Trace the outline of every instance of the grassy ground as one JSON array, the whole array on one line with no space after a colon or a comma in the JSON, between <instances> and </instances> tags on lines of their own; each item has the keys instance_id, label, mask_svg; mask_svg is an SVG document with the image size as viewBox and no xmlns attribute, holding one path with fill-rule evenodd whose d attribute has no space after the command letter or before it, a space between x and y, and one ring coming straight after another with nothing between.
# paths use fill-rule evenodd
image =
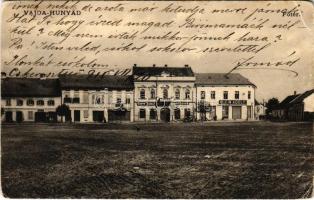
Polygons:
<instances>
[{"instance_id":1,"label":"grassy ground","mask_svg":"<svg viewBox=\"0 0 314 200\"><path fill-rule=\"evenodd\" d=\"M46 125L42 124L2 125L2 136L1 140L2 148L2 189L5 196L17 198L33 198L37 197L46 198L66 198L70 197L87 198L300 198L310 189L314 172L313 125L301 123L242 122L242 123L174 124L162 124L154 125L150 124L108 125Z\"/></svg>"}]
</instances>

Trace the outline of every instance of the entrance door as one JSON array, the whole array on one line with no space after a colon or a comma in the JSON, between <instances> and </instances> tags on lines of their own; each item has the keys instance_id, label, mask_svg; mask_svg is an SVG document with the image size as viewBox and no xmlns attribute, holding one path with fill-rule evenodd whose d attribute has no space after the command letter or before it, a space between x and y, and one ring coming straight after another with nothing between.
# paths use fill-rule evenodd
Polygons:
<instances>
[{"instance_id":1,"label":"entrance door","mask_svg":"<svg viewBox=\"0 0 314 200\"><path fill-rule=\"evenodd\" d=\"M23 113L21 111L17 111L16 114L16 122L22 122L23 120Z\"/></svg>"},{"instance_id":2,"label":"entrance door","mask_svg":"<svg viewBox=\"0 0 314 200\"><path fill-rule=\"evenodd\" d=\"M241 119L241 106L233 106L232 109L232 119L236 120L237 119Z\"/></svg>"},{"instance_id":3,"label":"entrance door","mask_svg":"<svg viewBox=\"0 0 314 200\"><path fill-rule=\"evenodd\" d=\"M229 106L222 106L222 119L228 119L229 117Z\"/></svg>"},{"instance_id":4,"label":"entrance door","mask_svg":"<svg viewBox=\"0 0 314 200\"><path fill-rule=\"evenodd\" d=\"M46 119L46 113L42 111L37 111L39 112L35 112L35 122L46 122L47 117Z\"/></svg>"},{"instance_id":5,"label":"entrance door","mask_svg":"<svg viewBox=\"0 0 314 200\"><path fill-rule=\"evenodd\" d=\"M80 110L74 110L74 122L79 122L80 120Z\"/></svg>"},{"instance_id":6,"label":"entrance door","mask_svg":"<svg viewBox=\"0 0 314 200\"><path fill-rule=\"evenodd\" d=\"M126 111L112 110L108 110L108 121L130 121L130 111Z\"/></svg>"},{"instance_id":7,"label":"entrance door","mask_svg":"<svg viewBox=\"0 0 314 200\"><path fill-rule=\"evenodd\" d=\"M178 121L181 117L180 109L175 109L174 113L176 121L177 119Z\"/></svg>"},{"instance_id":8,"label":"entrance door","mask_svg":"<svg viewBox=\"0 0 314 200\"><path fill-rule=\"evenodd\" d=\"M247 115L248 119L251 119L252 117L252 108L251 110L252 107L251 106L247 106Z\"/></svg>"},{"instance_id":9,"label":"entrance door","mask_svg":"<svg viewBox=\"0 0 314 200\"><path fill-rule=\"evenodd\" d=\"M160 112L161 120L165 122L169 122L170 120L170 109L168 108L162 108Z\"/></svg>"},{"instance_id":10,"label":"entrance door","mask_svg":"<svg viewBox=\"0 0 314 200\"><path fill-rule=\"evenodd\" d=\"M190 118L191 116L191 114L190 109L185 109L184 112L184 117L186 118Z\"/></svg>"},{"instance_id":11,"label":"entrance door","mask_svg":"<svg viewBox=\"0 0 314 200\"><path fill-rule=\"evenodd\" d=\"M9 111L5 112L5 118L6 122L12 122L13 121L13 117L11 116L13 116L12 111Z\"/></svg>"},{"instance_id":12,"label":"entrance door","mask_svg":"<svg viewBox=\"0 0 314 200\"><path fill-rule=\"evenodd\" d=\"M57 116L56 112L48 112L48 114L47 121L50 122L57 122Z\"/></svg>"},{"instance_id":13,"label":"entrance door","mask_svg":"<svg viewBox=\"0 0 314 200\"><path fill-rule=\"evenodd\" d=\"M104 122L104 111L93 111L93 121L96 122Z\"/></svg>"}]
</instances>

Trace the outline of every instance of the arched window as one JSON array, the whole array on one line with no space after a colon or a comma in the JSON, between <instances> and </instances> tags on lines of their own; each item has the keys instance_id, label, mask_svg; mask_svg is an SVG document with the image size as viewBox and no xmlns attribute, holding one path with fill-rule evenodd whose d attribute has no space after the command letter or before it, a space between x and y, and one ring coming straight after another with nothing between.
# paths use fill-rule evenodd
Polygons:
<instances>
[{"instance_id":1,"label":"arched window","mask_svg":"<svg viewBox=\"0 0 314 200\"><path fill-rule=\"evenodd\" d=\"M50 106L54 106L55 104L54 100L48 100L47 104Z\"/></svg>"},{"instance_id":2,"label":"arched window","mask_svg":"<svg viewBox=\"0 0 314 200\"><path fill-rule=\"evenodd\" d=\"M191 90L187 89L185 91L185 99L190 99L190 91Z\"/></svg>"},{"instance_id":3,"label":"arched window","mask_svg":"<svg viewBox=\"0 0 314 200\"><path fill-rule=\"evenodd\" d=\"M145 89L141 89L140 92L140 99L145 99Z\"/></svg>"},{"instance_id":4,"label":"arched window","mask_svg":"<svg viewBox=\"0 0 314 200\"><path fill-rule=\"evenodd\" d=\"M177 89L175 91L175 97L176 99L180 99L180 91L181 90Z\"/></svg>"},{"instance_id":5,"label":"arched window","mask_svg":"<svg viewBox=\"0 0 314 200\"><path fill-rule=\"evenodd\" d=\"M44 105L44 101L42 100L37 100L36 104L40 106L43 106Z\"/></svg>"},{"instance_id":6,"label":"arched window","mask_svg":"<svg viewBox=\"0 0 314 200\"><path fill-rule=\"evenodd\" d=\"M166 99L168 98L168 89L164 88L163 91L163 98Z\"/></svg>"},{"instance_id":7,"label":"arched window","mask_svg":"<svg viewBox=\"0 0 314 200\"><path fill-rule=\"evenodd\" d=\"M34 104L34 100L32 99L28 99L27 102L28 107L29 106L33 106Z\"/></svg>"},{"instance_id":8,"label":"arched window","mask_svg":"<svg viewBox=\"0 0 314 200\"><path fill-rule=\"evenodd\" d=\"M155 93L156 95L155 90L156 89L151 89L151 99L153 99L156 97Z\"/></svg>"},{"instance_id":9,"label":"arched window","mask_svg":"<svg viewBox=\"0 0 314 200\"><path fill-rule=\"evenodd\" d=\"M23 106L23 100L21 99L17 99L16 101L16 105L19 106Z\"/></svg>"}]
</instances>

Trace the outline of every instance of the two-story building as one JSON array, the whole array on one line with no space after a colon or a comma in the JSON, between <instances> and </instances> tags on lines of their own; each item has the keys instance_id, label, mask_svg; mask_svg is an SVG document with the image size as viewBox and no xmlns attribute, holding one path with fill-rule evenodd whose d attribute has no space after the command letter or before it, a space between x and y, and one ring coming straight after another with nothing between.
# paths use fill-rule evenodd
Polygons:
<instances>
[{"instance_id":1,"label":"two-story building","mask_svg":"<svg viewBox=\"0 0 314 200\"><path fill-rule=\"evenodd\" d=\"M16 78L5 78L1 80L1 110L2 121L9 122L21 122L25 121L48 122L56 122L57 120L56 108L61 102L61 96L59 88L59 83L57 79L38 79Z\"/></svg>"},{"instance_id":2,"label":"two-story building","mask_svg":"<svg viewBox=\"0 0 314 200\"><path fill-rule=\"evenodd\" d=\"M39 122L58 121L56 110L57 107L64 104L68 106L70 111L66 117L66 121L79 122L101 122L134 121L162 121L203 120L220 120L224 119L235 120L247 120L254 119L255 93L256 86L240 74L233 74L205 73L195 74L189 65L183 67L153 66L146 67L133 65L132 75L119 76L113 75L98 76L80 75L62 75L58 79L8 78L2 79L2 97L1 104L3 121L34 121Z\"/></svg>"},{"instance_id":3,"label":"two-story building","mask_svg":"<svg viewBox=\"0 0 314 200\"><path fill-rule=\"evenodd\" d=\"M197 111L196 120L221 120L225 119L234 120L247 120L254 119L255 90L256 86L247 79L241 75L236 73L228 74L228 75L221 73L195 73L196 79L195 83L196 97L196 105Z\"/></svg>"},{"instance_id":4,"label":"two-story building","mask_svg":"<svg viewBox=\"0 0 314 200\"><path fill-rule=\"evenodd\" d=\"M181 67L169 67L166 65L161 67L159 66L142 67L134 65L133 67L134 85L134 101L135 105L134 110L134 121L170 121L183 120L181 119L192 117L195 106L194 97L194 87L195 77L191 67L187 66Z\"/></svg>"},{"instance_id":5,"label":"two-story building","mask_svg":"<svg viewBox=\"0 0 314 200\"><path fill-rule=\"evenodd\" d=\"M65 104L69 106L71 114L66 120L74 122L104 122L127 121L133 121L133 90L134 88L132 76L117 76L109 75L96 77L84 75L59 76L62 99L62 104Z\"/></svg>"}]
</instances>

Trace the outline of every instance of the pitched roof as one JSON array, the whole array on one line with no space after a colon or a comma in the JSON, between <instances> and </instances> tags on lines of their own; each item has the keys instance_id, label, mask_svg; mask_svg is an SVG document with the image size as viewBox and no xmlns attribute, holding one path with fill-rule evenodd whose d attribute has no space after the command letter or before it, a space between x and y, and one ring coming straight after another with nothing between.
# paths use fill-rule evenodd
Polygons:
<instances>
[{"instance_id":1,"label":"pitched roof","mask_svg":"<svg viewBox=\"0 0 314 200\"><path fill-rule=\"evenodd\" d=\"M192 71L191 67L187 66L183 67L170 67L166 66L162 67L158 66L146 67L133 66L133 75L140 76L160 76L165 73L171 75L169 76L182 77L193 77L194 75L193 71Z\"/></svg>"},{"instance_id":2,"label":"pitched roof","mask_svg":"<svg viewBox=\"0 0 314 200\"><path fill-rule=\"evenodd\" d=\"M240 74L236 73L232 73L227 75L227 77L225 73L197 73L195 74L196 78L195 84L198 85L253 85L255 88L256 86L246 78Z\"/></svg>"},{"instance_id":3,"label":"pitched roof","mask_svg":"<svg viewBox=\"0 0 314 200\"><path fill-rule=\"evenodd\" d=\"M279 103L278 107L281 108L288 106L291 102L292 101L301 94L296 94L294 95L290 95L288 96Z\"/></svg>"},{"instance_id":4,"label":"pitched roof","mask_svg":"<svg viewBox=\"0 0 314 200\"><path fill-rule=\"evenodd\" d=\"M59 85L59 83L57 79L53 79L23 78L6 78L1 80L1 96L4 97L57 97L61 95Z\"/></svg>"},{"instance_id":5,"label":"pitched roof","mask_svg":"<svg viewBox=\"0 0 314 200\"><path fill-rule=\"evenodd\" d=\"M107 89L127 90L131 90L134 88L133 77L131 76L120 76L110 75L100 76L78 75L63 75L59 77L61 89L102 89L109 88Z\"/></svg>"},{"instance_id":6,"label":"pitched roof","mask_svg":"<svg viewBox=\"0 0 314 200\"><path fill-rule=\"evenodd\" d=\"M262 102L263 103L258 102L255 98L255 105L263 105L264 107L264 103Z\"/></svg>"},{"instance_id":7,"label":"pitched roof","mask_svg":"<svg viewBox=\"0 0 314 200\"><path fill-rule=\"evenodd\" d=\"M309 90L305 92L300 95L299 95L290 102L291 104L295 104L303 102L303 100L309 96L314 93L314 89L310 90Z\"/></svg>"}]
</instances>

